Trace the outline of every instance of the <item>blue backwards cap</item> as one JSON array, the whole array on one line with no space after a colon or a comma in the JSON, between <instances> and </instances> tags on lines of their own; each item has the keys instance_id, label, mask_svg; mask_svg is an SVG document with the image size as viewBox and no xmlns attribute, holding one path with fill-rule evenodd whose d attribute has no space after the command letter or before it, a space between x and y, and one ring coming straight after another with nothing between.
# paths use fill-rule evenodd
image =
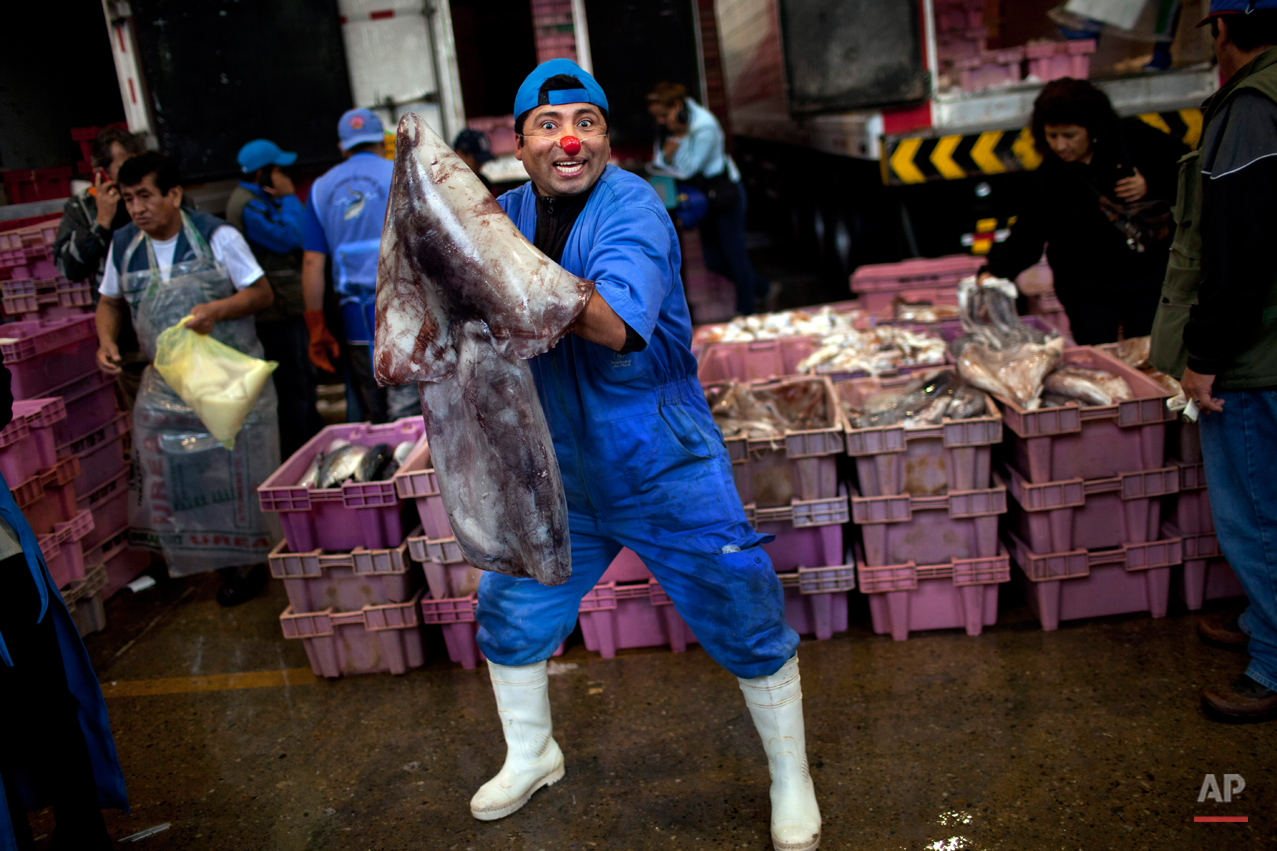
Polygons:
<instances>
[{"instance_id":1,"label":"blue backwards cap","mask_svg":"<svg viewBox=\"0 0 1277 851\"><path fill-rule=\"evenodd\" d=\"M1209 13L1198 25L1199 27L1208 23L1214 18L1225 15L1242 14L1248 14L1252 11L1259 10L1270 10L1277 9L1277 0L1212 0Z\"/></svg>"},{"instance_id":2,"label":"blue backwards cap","mask_svg":"<svg viewBox=\"0 0 1277 851\"><path fill-rule=\"evenodd\" d=\"M605 111L609 109L606 95L593 77L571 60L560 58L541 63L521 84L515 97L513 113L516 118L541 105L558 105L574 103L589 103ZM573 76L581 82L583 88L547 92L543 95L540 90L543 84L550 78L561 74Z\"/></svg>"}]
</instances>

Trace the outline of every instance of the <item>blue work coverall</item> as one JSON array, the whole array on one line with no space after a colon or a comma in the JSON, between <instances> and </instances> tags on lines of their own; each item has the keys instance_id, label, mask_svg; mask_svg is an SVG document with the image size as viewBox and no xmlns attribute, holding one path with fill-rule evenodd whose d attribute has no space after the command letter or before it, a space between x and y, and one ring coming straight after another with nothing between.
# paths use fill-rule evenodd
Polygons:
<instances>
[{"instance_id":1,"label":"blue work coverall","mask_svg":"<svg viewBox=\"0 0 1277 851\"><path fill-rule=\"evenodd\" d=\"M593 588L623 545L638 553L710 656L739 678L772 674L794 655L799 638L785 621L782 589L769 557L759 544L770 540L750 527L734 484L725 444L708 410L690 349L691 322L679 275L680 255L675 230L659 198L646 181L609 164L575 223L560 262L567 271L595 282L600 297L648 343L642 351L620 354L571 334L530 363L550 429L568 501L573 576L563 585L545 587L531 579L486 572L480 582L477 614L479 645L486 657L500 665L516 666L545 661L574 628L581 598ZM522 233L531 240L536 228L536 196L530 183L497 199Z\"/></svg>"}]
</instances>

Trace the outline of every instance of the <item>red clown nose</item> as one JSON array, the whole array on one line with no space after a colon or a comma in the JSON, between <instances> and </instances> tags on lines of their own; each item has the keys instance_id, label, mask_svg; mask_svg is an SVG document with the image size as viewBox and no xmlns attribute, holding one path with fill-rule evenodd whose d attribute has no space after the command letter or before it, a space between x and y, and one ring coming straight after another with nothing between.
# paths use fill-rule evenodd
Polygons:
<instances>
[{"instance_id":1,"label":"red clown nose","mask_svg":"<svg viewBox=\"0 0 1277 851\"><path fill-rule=\"evenodd\" d=\"M580 140L573 136L566 136L561 141L561 146L564 152L569 156L574 156L579 153L582 147Z\"/></svg>"}]
</instances>

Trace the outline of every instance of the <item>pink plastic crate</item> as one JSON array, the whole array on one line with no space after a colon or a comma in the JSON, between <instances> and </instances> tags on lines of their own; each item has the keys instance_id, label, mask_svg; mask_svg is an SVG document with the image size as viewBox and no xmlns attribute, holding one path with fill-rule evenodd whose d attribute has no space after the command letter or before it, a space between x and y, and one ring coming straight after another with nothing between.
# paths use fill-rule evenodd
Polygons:
<instances>
[{"instance_id":1,"label":"pink plastic crate","mask_svg":"<svg viewBox=\"0 0 1277 851\"><path fill-rule=\"evenodd\" d=\"M787 387L816 384L823 395L827 413L827 425L818 429L787 431L781 440L758 440L741 437L725 440L736 486L742 502L768 506L786 505L795 500L818 500L836 497L838 493L837 460L845 450L845 422L832 381L826 377L797 377L774 381L750 382L750 389L760 391L782 391ZM721 385L706 385L706 395L710 400L727 386Z\"/></svg>"},{"instance_id":2,"label":"pink plastic crate","mask_svg":"<svg viewBox=\"0 0 1277 851\"><path fill-rule=\"evenodd\" d=\"M938 425L910 428L900 425L856 429L847 424L846 453L854 458L860 493L868 497L900 494L933 495L952 491L967 491L990 487L992 446L1001 442L1003 437L1001 412L986 394L987 413L982 417L959 421L945 421ZM856 404L886 387L903 385L915 379L911 377L892 379L861 378L837 383L836 388L842 400Z\"/></svg>"},{"instance_id":3,"label":"pink plastic crate","mask_svg":"<svg viewBox=\"0 0 1277 851\"><path fill-rule=\"evenodd\" d=\"M853 521L860 527L864 549L865 565L874 567L912 562L918 564L942 564L954 559L992 558L998 551L998 517L1007 511L1006 487L996 487L989 489L951 492L935 496L913 496L906 494L876 497L862 497L853 493L851 501Z\"/></svg>"},{"instance_id":4,"label":"pink plastic crate","mask_svg":"<svg viewBox=\"0 0 1277 851\"><path fill-rule=\"evenodd\" d=\"M53 466L57 461L55 430L66 418L66 410L63 401L57 397L14 402L12 406L12 420L0 433L0 472L8 483L20 484L35 475L41 470Z\"/></svg>"},{"instance_id":5,"label":"pink plastic crate","mask_svg":"<svg viewBox=\"0 0 1277 851\"><path fill-rule=\"evenodd\" d=\"M352 424L329 426L305 444L257 489L263 510L279 513L288 545L295 552L308 552L319 549L335 552L352 550L357 547L384 549L400 545L413 524L406 522L406 507L397 492L398 473L389 480L365 483L347 482L339 488L311 489L296 484L316 454L338 438L363 446L385 443L392 447L403 441L423 442L424 426L422 417L411 417L384 425Z\"/></svg>"},{"instance_id":6,"label":"pink plastic crate","mask_svg":"<svg viewBox=\"0 0 1277 851\"><path fill-rule=\"evenodd\" d=\"M1246 595L1243 587L1220 550L1216 536L1213 532L1182 535L1183 555L1183 566L1176 576L1175 589L1177 594L1191 611L1199 610L1206 600L1230 598ZM1163 537L1179 537L1179 531L1172 522L1163 526Z\"/></svg>"},{"instance_id":7,"label":"pink plastic crate","mask_svg":"<svg viewBox=\"0 0 1277 851\"><path fill-rule=\"evenodd\" d=\"M430 462L429 448L426 441L421 441L404 463L395 479L398 495L405 500L410 500L415 504L425 537L438 540L454 537L439 488L437 476Z\"/></svg>"},{"instance_id":8,"label":"pink plastic crate","mask_svg":"<svg viewBox=\"0 0 1277 851\"><path fill-rule=\"evenodd\" d=\"M799 569L792 573L784 573L779 576L783 589L786 621L798 635L812 635L818 640L829 640L833 634L846 631L849 625L848 606L848 592L855 588L855 567L849 564Z\"/></svg>"},{"instance_id":9,"label":"pink plastic crate","mask_svg":"<svg viewBox=\"0 0 1277 851\"><path fill-rule=\"evenodd\" d=\"M56 587L61 588L72 582L84 579L86 566L81 541L93 528L93 518L91 512L82 512L66 523L57 524L52 533L40 535L38 539L47 567Z\"/></svg>"},{"instance_id":10,"label":"pink plastic crate","mask_svg":"<svg viewBox=\"0 0 1277 851\"><path fill-rule=\"evenodd\" d=\"M840 526L850 520L850 513L848 501L845 491L840 489L840 495L829 499L809 500L793 500L788 506L756 507L751 504L745 506L747 518L757 529L771 528L771 524L781 524L798 529L831 526Z\"/></svg>"},{"instance_id":11,"label":"pink plastic crate","mask_svg":"<svg viewBox=\"0 0 1277 851\"><path fill-rule=\"evenodd\" d=\"M1006 471L1006 482L1012 497L1008 519L1010 528L1036 552L1060 552L1078 549L1101 549L1115 547L1123 543L1143 543L1157 539L1161 528L1162 498L1179 490L1179 472L1173 466L1155 470L1122 474L1113 478L1089 480L1075 479L1057 482L1031 484L1013 470Z\"/></svg>"},{"instance_id":12,"label":"pink plastic crate","mask_svg":"<svg viewBox=\"0 0 1277 851\"><path fill-rule=\"evenodd\" d=\"M962 628L970 635L980 635L984 627L996 624L999 585L1010 580L1010 559L1003 551L986 558L957 558L930 565L919 565L913 562L875 567L866 566L862 553L858 553L857 571L860 591L868 596L874 633L891 635L896 642L906 640L911 631Z\"/></svg>"},{"instance_id":13,"label":"pink plastic crate","mask_svg":"<svg viewBox=\"0 0 1277 851\"><path fill-rule=\"evenodd\" d=\"M583 597L580 609L580 624L587 649L599 653L605 658L613 658L617 650L640 647L667 646L674 652L683 652L689 643L699 643L655 580L633 584L601 583Z\"/></svg>"},{"instance_id":14,"label":"pink plastic crate","mask_svg":"<svg viewBox=\"0 0 1277 851\"><path fill-rule=\"evenodd\" d=\"M102 564L106 567L107 583L103 593L104 599L108 599L148 569L151 563L150 553L145 550L130 548L129 543L129 526L125 523L105 536L102 542L92 547L83 547L85 561L87 565Z\"/></svg>"},{"instance_id":15,"label":"pink plastic crate","mask_svg":"<svg viewBox=\"0 0 1277 851\"><path fill-rule=\"evenodd\" d=\"M64 602L81 638L105 628L105 611L103 607L103 594L107 581L106 571L104 565L86 565L85 579L71 583L61 591Z\"/></svg>"},{"instance_id":16,"label":"pink plastic crate","mask_svg":"<svg viewBox=\"0 0 1277 851\"><path fill-rule=\"evenodd\" d=\"M1028 73L1043 83L1063 78L1085 79L1089 77L1090 55L1096 51L1097 42L1093 39L1058 42L1044 42L1026 45L1024 49L1028 62Z\"/></svg>"},{"instance_id":17,"label":"pink plastic crate","mask_svg":"<svg viewBox=\"0 0 1277 851\"><path fill-rule=\"evenodd\" d=\"M819 345L819 338L811 336L791 336L768 340L707 343L698 357L698 378L704 386L728 380L749 381L780 378L799 374L798 364L814 352Z\"/></svg>"},{"instance_id":18,"label":"pink plastic crate","mask_svg":"<svg viewBox=\"0 0 1277 851\"><path fill-rule=\"evenodd\" d=\"M302 639L315 676L334 678L349 674L387 672L398 675L424 664L425 657L418 592L416 596L405 602L366 606L357 611L337 612L331 609L310 613L296 613L290 605L279 617L285 639Z\"/></svg>"},{"instance_id":19,"label":"pink plastic crate","mask_svg":"<svg viewBox=\"0 0 1277 851\"><path fill-rule=\"evenodd\" d=\"M516 146L515 124L513 114L504 116L471 118L467 120L467 126L472 129L480 130L488 135L492 153L497 156L514 153Z\"/></svg>"},{"instance_id":20,"label":"pink plastic crate","mask_svg":"<svg viewBox=\"0 0 1277 851\"><path fill-rule=\"evenodd\" d=\"M130 470L126 468L114 478L93 492L78 496L76 503L78 511L90 510L94 517L95 529L83 540L83 548L87 551L98 546L114 535L113 530L117 530L128 525Z\"/></svg>"},{"instance_id":21,"label":"pink plastic crate","mask_svg":"<svg viewBox=\"0 0 1277 851\"><path fill-rule=\"evenodd\" d=\"M0 302L6 315L15 316L38 314L37 318L61 318L83 314L92 307L91 283L87 282L72 282L61 276L42 280L20 278L0 282Z\"/></svg>"},{"instance_id":22,"label":"pink plastic crate","mask_svg":"<svg viewBox=\"0 0 1277 851\"><path fill-rule=\"evenodd\" d=\"M37 320L8 323L3 326L2 338L14 341L0 344L0 352L12 376L12 391L15 399L29 399L38 397L96 368L97 338L93 315L52 320Z\"/></svg>"},{"instance_id":23,"label":"pink plastic crate","mask_svg":"<svg viewBox=\"0 0 1277 851\"><path fill-rule=\"evenodd\" d=\"M66 444L57 447L58 455L75 455L79 459L81 471L75 483L77 492L83 494L92 493L118 476L128 467L126 443L131 439L131 422L129 414L121 413L106 424Z\"/></svg>"},{"instance_id":24,"label":"pink plastic crate","mask_svg":"<svg viewBox=\"0 0 1277 851\"><path fill-rule=\"evenodd\" d=\"M920 288L955 287L961 279L975 274L985 263L984 259L970 255L950 255L938 258L915 258L894 263L862 265L850 277L850 291L859 294L889 292L893 296L900 291Z\"/></svg>"},{"instance_id":25,"label":"pink plastic crate","mask_svg":"<svg viewBox=\"0 0 1277 851\"><path fill-rule=\"evenodd\" d=\"M463 598L441 599L421 599L421 606L423 623L440 625L450 659L466 669L474 669L484 658L476 639L478 627L474 615L477 599L474 594ZM561 646L555 655L563 652Z\"/></svg>"},{"instance_id":26,"label":"pink plastic crate","mask_svg":"<svg viewBox=\"0 0 1277 851\"><path fill-rule=\"evenodd\" d=\"M630 549L624 547L604 573L600 580L601 583L625 583L645 581L654 578L640 557Z\"/></svg>"},{"instance_id":27,"label":"pink plastic crate","mask_svg":"<svg viewBox=\"0 0 1277 851\"><path fill-rule=\"evenodd\" d=\"M1061 621L1149 611L1154 618L1165 617L1168 605L1172 568L1183 562L1181 538L1170 538L1144 543L1133 543L1107 550L1080 550L1046 554L1035 552L1022 541L1011 535L1010 545L1022 579L1028 583L1026 596L1032 609L1046 631L1056 630Z\"/></svg>"},{"instance_id":28,"label":"pink plastic crate","mask_svg":"<svg viewBox=\"0 0 1277 851\"><path fill-rule=\"evenodd\" d=\"M778 573L791 573L802 569L844 565L847 561L843 525L836 524L813 527L796 527L790 522L778 522L765 521L755 523L758 533L775 535L775 541L761 545L772 560L774 570Z\"/></svg>"},{"instance_id":29,"label":"pink plastic crate","mask_svg":"<svg viewBox=\"0 0 1277 851\"><path fill-rule=\"evenodd\" d=\"M54 425L54 436L57 445L63 445L102 428L121 414L117 407L116 385L113 379L95 368L92 370L48 392L50 396L61 398L66 410L66 418Z\"/></svg>"},{"instance_id":30,"label":"pink plastic crate","mask_svg":"<svg viewBox=\"0 0 1277 851\"><path fill-rule=\"evenodd\" d=\"M936 33L938 58L943 62L950 63L966 58L978 56L986 50L988 35L987 30L983 25L964 30L950 30Z\"/></svg>"},{"instance_id":31,"label":"pink plastic crate","mask_svg":"<svg viewBox=\"0 0 1277 851\"><path fill-rule=\"evenodd\" d=\"M412 560L421 563L431 598L438 599L466 597L477 592L482 571L466 562L454 538L434 539L414 534L405 541Z\"/></svg>"},{"instance_id":32,"label":"pink plastic crate","mask_svg":"<svg viewBox=\"0 0 1277 851\"><path fill-rule=\"evenodd\" d=\"M1118 373L1127 381L1135 398L1106 406L1085 406L1071 405L1027 411L1013 402L999 399L1007 431L1005 442L1012 465L1031 483L1048 482L1074 478L1089 479L1108 478L1122 473L1161 468L1164 464L1166 422L1174 416L1164 405L1170 394L1153 380L1109 355L1091 347L1075 347L1065 350L1063 363Z\"/></svg>"},{"instance_id":33,"label":"pink plastic crate","mask_svg":"<svg viewBox=\"0 0 1277 851\"><path fill-rule=\"evenodd\" d=\"M954 65L958 73L959 86L966 92L977 92L1018 83L1023 79L1024 47L1017 47L991 51L984 51L974 56L955 59Z\"/></svg>"},{"instance_id":34,"label":"pink plastic crate","mask_svg":"<svg viewBox=\"0 0 1277 851\"><path fill-rule=\"evenodd\" d=\"M314 612L328 610L341 613L360 611L367 607L407 602L422 583L421 571L409 560L406 543L392 549L376 549L356 548L346 553L329 553L319 550L303 553L293 553L285 542L280 542L268 557L271 576L284 582L291 608L296 612Z\"/></svg>"},{"instance_id":35,"label":"pink plastic crate","mask_svg":"<svg viewBox=\"0 0 1277 851\"><path fill-rule=\"evenodd\" d=\"M476 595L472 594L466 597L447 599L421 599L422 621L428 625L437 625L441 628L450 660L472 670L485 658L476 641L478 626L475 620ZM564 653L565 645L561 644L551 655L557 657Z\"/></svg>"},{"instance_id":36,"label":"pink plastic crate","mask_svg":"<svg viewBox=\"0 0 1277 851\"><path fill-rule=\"evenodd\" d=\"M936 27L939 32L957 31L980 28L984 26L984 10L982 0L969 3L945 3L939 2L935 4L935 13Z\"/></svg>"},{"instance_id":37,"label":"pink plastic crate","mask_svg":"<svg viewBox=\"0 0 1277 851\"><path fill-rule=\"evenodd\" d=\"M38 535L49 534L58 525L69 521L78 515L76 493L73 483L79 474L79 461L74 455L59 460L54 466L41 471L11 492L33 531Z\"/></svg>"}]
</instances>

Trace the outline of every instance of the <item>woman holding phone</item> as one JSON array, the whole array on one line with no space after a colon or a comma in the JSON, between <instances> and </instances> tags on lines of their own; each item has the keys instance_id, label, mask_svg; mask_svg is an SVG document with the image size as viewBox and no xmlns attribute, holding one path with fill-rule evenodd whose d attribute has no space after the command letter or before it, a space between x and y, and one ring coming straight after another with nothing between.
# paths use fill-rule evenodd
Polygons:
<instances>
[{"instance_id":1,"label":"woman holding phone","mask_svg":"<svg viewBox=\"0 0 1277 851\"><path fill-rule=\"evenodd\" d=\"M984 274L1013 279L1040 259L1044 249L1053 272L1055 290L1068 315L1072 335L1078 344L1089 345L1116 341L1120 331L1126 338L1150 334L1169 253L1170 207L1176 196L1177 162L1187 149L1181 142L1135 118L1119 119L1106 95L1087 81L1065 78L1048 83L1035 101L1031 127L1036 146L1043 159L1007 240L992 249Z\"/></svg>"}]
</instances>

